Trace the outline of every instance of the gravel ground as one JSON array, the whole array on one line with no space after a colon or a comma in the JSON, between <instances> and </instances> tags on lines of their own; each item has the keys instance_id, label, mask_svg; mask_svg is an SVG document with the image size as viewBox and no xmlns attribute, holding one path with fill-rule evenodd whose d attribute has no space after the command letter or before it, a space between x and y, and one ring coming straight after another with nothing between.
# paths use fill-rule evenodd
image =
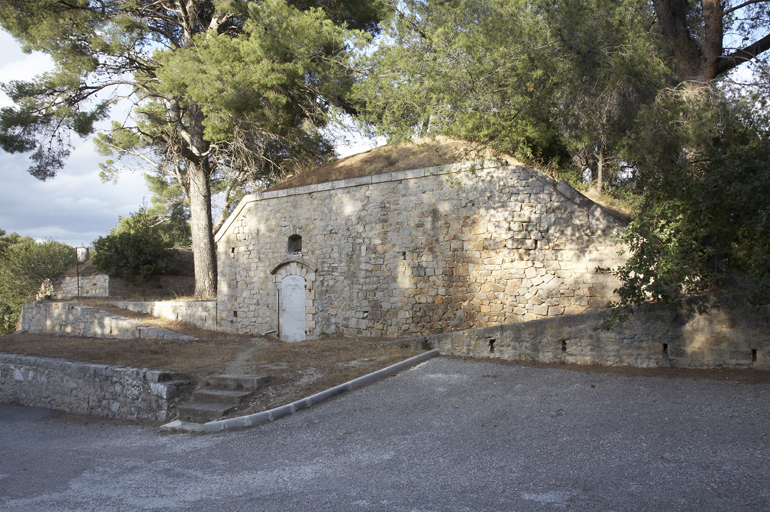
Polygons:
<instances>
[{"instance_id":1,"label":"gravel ground","mask_svg":"<svg viewBox=\"0 0 770 512\"><path fill-rule=\"evenodd\" d=\"M284 511L329 510L383 511L640 510L770 510L770 384L660 376L647 377L436 358L402 373L284 419L252 429L209 435L164 435L151 428L36 409L0 405L0 510L19 511L215 510Z\"/></svg>"}]
</instances>

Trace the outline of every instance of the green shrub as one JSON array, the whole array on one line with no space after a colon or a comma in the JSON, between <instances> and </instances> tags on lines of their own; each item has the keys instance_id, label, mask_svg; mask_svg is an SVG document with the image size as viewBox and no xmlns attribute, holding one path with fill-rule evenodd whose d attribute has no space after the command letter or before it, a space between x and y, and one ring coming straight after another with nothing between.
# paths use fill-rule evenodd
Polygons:
<instances>
[{"instance_id":1,"label":"green shrub","mask_svg":"<svg viewBox=\"0 0 770 512\"><path fill-rule=\"evenodd\" d=\"M19 320L22 306L34 298L45 279L54 277L75 265L75 249L61 242L49 241L40 244L28 237L22 237L14 233L6 237L4 231L0 229L0 332L4 333L13 332Z\"/></svg>"},{"instance_id":2,"label":"green shrub","mask_svg":"<svg viewBox=\"0 0 770 512\"><path fill-rule=\"evenodd\" d=\"M112 230L110 234L104 237L100 237L93 243L94 253L92 258L94 265L111 276L124 278L130 280L141 278L147 279L151 276L174 273L176 269L171 259L170 250L174 243L166 237L156 217L142 209L129 217L121 220L120 225Z\"/></svg>"}]
</instances>

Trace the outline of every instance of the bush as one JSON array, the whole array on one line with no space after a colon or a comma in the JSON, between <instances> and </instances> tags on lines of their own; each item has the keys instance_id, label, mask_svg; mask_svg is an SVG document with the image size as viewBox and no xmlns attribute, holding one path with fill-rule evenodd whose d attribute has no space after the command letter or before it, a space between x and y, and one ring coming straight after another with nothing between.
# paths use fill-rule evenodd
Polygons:
<instances>
[{"instance_id":1,"label":"bush","mask_svg":"<svg viewBox=\"0 0 770 512\"><path fill-rule=\"evenodd\" d=\"M145 210L141 210L129 217L122 219L120 225L112 230L110 234L104 237L100 237L93 243L94 253L92 259L95 266L111 276L124 278L130 280L141 278L147 279L151 276L174 273L176 269L171 259L170 250L174 243L166 237L156 218Z\"/></svg>"},{"instance_id":2,"label":"bush","mask_svg":"<svg viewBox=\"0 0 770 512\"><path fill-rule=\"evenodd\" d=\"M636 184L640 192L640 206L621 239L629 248L630 256L625 265L611 271L623 283L617 290L620 300L609 305L617 307L608 320L623 319L637 306L647 302L671 302L683 296L719 292L740 293L756 304L770 303L770 175L767 164L770 159L769 121L763 117L767 111L753 112L741 98L734 98L717 89L688 87L665 94L639 118L647 123L634 136Z\"/></svg>"},{"instance_id":3,"label":"bush","mask_svg":"<svg viewBox=\"0 0 770 512\"><path fill-rule=\"evenodd\" d=\"M44 280L55 276L75 265L76 259L74 248L62 243L51 241L39 243L28 237L21 237L15 233L6 237L4 231L0 229L0 333L14 332L19 320L22 306L34 298Z\"/></svg>"}]
</instances>

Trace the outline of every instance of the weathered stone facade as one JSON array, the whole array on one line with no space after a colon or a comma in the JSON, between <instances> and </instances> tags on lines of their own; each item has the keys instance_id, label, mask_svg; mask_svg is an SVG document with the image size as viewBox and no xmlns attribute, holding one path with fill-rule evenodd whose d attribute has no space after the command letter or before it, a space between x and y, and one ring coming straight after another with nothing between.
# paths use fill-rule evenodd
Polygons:
<instances>
[{"instance_id":1,"label":"weathered stone facade","mask_svg":"<svg viewBox=\"0 0 770 512\"><path fill-rule=\"evenodd\" d=\"M728 296L688 298L673 304L652 304L641 307L624 323L616 325L611 330L596 330L603 318L600 312L428 336L416 341L426 341L443 354L482 358L555 363L592 364L613 366L701 368L739 368L770 369L770 306L752 307L739 297Z\"/></svg>"},{"instance_id":2,"label":"weathered stone facade","mask_svg":"<svg viewBox=\"0 0 770 512\"><path fill-rule=\"evenodd\" d=\"M305 283L304 321L308 338L328 334L393 336L451 331L586 312L603 307L618 284L613 278L595 272L597 266L614 266L621 261L612 236L623 226L614 217L567 185L533 169L496 160L483 161L355 178L263 193L245 197L217 235L219 279L218 301L219 329L229 332L264 332L281 328L282 284L289 276L300 276Z\"/></svg>"},{"instance_id":3,"label":"weathered stone facade","mask_svg":"<svg viewBox=\"0 0 770 512\"><path fill-rule=\"evenodd\" d=\"M0 353L0 402L9 403L124 419L163 421L168 419L169 408L175 404L181 393L190 382L184 375L160 371L74 362L65 360Z\"/></svg>"},{"instance_id":4,"label":"weathered stone facade","mask_svg":"<svg viewBox=\"0 0 770 512\"><path fill-rule=\"evenodd\" d=\"M55 299L68 299L76 297L108 297L110 294L110 277L105 274L94 275L75 277L69 276L45 279L37 298L42 299L48 297Z\"/></svg>"}]
</instances>

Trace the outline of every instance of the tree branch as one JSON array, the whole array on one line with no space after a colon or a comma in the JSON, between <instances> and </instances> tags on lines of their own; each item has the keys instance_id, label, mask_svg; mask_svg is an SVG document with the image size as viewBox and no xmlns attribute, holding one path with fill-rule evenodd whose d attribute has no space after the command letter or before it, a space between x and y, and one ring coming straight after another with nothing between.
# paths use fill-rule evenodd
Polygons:
<instances>
[{"instance_id":1,"label":"tree branch","mask_svg":"<svg viewBox=\"0 0 770 512\"><path fill-rule=\"evenodd\" d=\"M723 15L728 15L734 12L744 8L750 5L761 3L767 3L768 0L750 0L738 5L725 10Z\"/></svg>"},{"instance_id":2,"label":"tree branch","mask_svg":"<svg viewBox=\"0 0 770 512\"><path fill-rule=\"evenodd\" d=\"M729 55L720 57L718 61L717 72L717 76L722 75L738 66L755 58L760 54L770 49L770 33L758 41L748 46Z\"/></svg>"}]
</instances>

